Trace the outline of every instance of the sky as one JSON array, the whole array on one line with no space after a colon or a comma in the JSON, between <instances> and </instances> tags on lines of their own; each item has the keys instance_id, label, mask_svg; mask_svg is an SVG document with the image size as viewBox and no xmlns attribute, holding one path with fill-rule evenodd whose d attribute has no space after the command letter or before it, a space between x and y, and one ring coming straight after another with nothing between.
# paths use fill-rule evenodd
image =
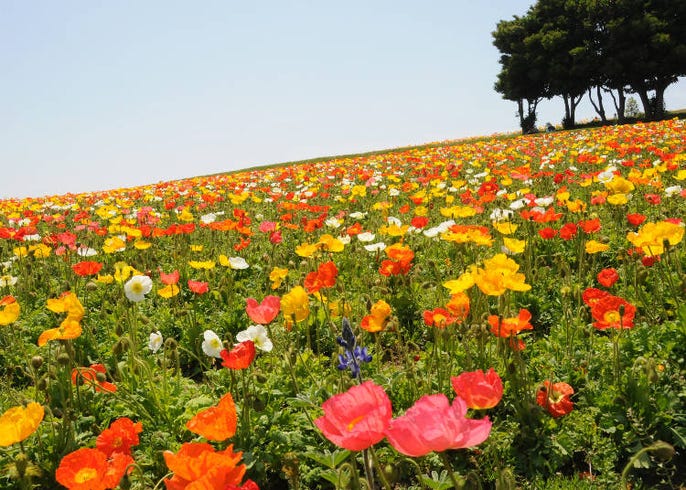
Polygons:
<instances>
[{"instance_id":1,"label":"sky","mask_svg":"<svg viewBox=\"0 0 686 490\"><path fill-rule=\"evenodd\" d=\"M0 198L54 195L129 187L276 163L517 131L516 103L502 99L492 88L500 67L491 34L498 21L525 13L534 0L446 1L364 0L331 1L133 0L103 1L69 0L0 0ZM565 111L561 98L540 103L537 122L559 124ZM686 79L682 79L665 92L667 109L686 108ZM594 118L592 107L584 99L577 114L577 121Z\"/></svg>"}]
</instances>

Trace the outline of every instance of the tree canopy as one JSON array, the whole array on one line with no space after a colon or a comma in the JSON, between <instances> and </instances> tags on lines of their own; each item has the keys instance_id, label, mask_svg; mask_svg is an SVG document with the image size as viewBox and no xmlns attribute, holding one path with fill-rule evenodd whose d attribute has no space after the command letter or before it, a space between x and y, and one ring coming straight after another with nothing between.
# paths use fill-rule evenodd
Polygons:
<instances>
[{"instance_id":1,"label":"tree canopy","mask_svg":"<svg viewBox=\"0 0 686 490\"><path fill-rule=\"evenodd\" d=\"M637 93L642 103L646 119L658 119L664 116L664 93L666 88L686 72L686 2L670 0L538 0L523 17L500 21L493 32L493 43L500 52L501 70L493 87L506 99L517 102L522 130L526 132L535 127L537 103L545 98L562 97L564 104L563 126L574 127L576 108L586 92L602 120L606 119L602 98L602 92L611 94L619 120L623 120L626 93ZM596 100L592 97L595 88Z\"/></svg>"}]
</instances>

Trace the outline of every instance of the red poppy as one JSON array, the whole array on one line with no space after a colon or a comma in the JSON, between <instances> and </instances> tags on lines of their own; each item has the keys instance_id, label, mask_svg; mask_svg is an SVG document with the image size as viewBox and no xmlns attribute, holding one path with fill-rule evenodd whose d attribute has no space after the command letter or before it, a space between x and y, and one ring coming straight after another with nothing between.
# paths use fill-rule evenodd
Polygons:
<instances>
[{"instance_id":1,"label":"red poppy","mask_svg":"<svg viewBox=\"0 0 686 490\"><path fill-rule=\"evenodd\" d=\"M661 202L661 196L657 194L649 193L645 193L644 197L647 202L652 205L659 205Z\"/></svg>"},{"instance_id":2,"label":"red poppy","mask_svg":"<svg viewBox=\"0 0 686 490\"><path fill-rule=\"evenodd\" d=\"M93 364L89 367L80 367L72 369L71 378L73 384L77 384L80 380L87 385L94 386L95 390L99 392L102 391L113 393L117 391L117 387L113 383L106 381L106 368L101 364Z\"/></svg>"},{"instance_id":3,"label":"red poppy","mask_svg":"<svg viewBox=\"0 0 686 490\"><path fill-rule=\"evenodd\" d=\"M327 263L321 264L316 272L310 272L306 277L304 281L304 286L308 293L314 293L323 288L329 288L334 286L339 271L333 261L328 261Z\"/></svg>"},{"instance_id":4,"label":"red poppy","mask_svg":"<svg viewBox=\"0 0 686 490\"><path fill-rule=\"evenodd\" d=\"M256 350L253 341L248 340L235 345L231 352L224 348L220 353L220 355L223 360L222 365L227 368L237 370L244 369L250 366L256 355Z\"/></svg>"},{"instance_id":5,"label":"red poppy","mask_svg":"<svg viewBox=\"0 0 686 490\"><path fill-rule=\"evenodd\" d=\"M253 298L246 298L246 311L250 319L257 324L267 325L275 319L280 310L280 297L271 295L264 298L260 304Z\"/></svg>"},{"instance_id":6,"label":"red poppy","mask_svg":"<svg viewBox=\"0 0 686 490\"><path fill-rule=\"evenodd\" d=\"M173 285L178 283L180 276L179 270L175 270L172 272L167 274L160 270L159 273L161 282L166 285Z\"/></svg>"},{"instance_id":7,"label":"red poppy","mask_svg":"<svg viewBox=\"0 0 686 490\"><path fill-rule=\"evenodd\" d=\"M186 428L190 431L212 441L223 441L235 435L237 424L237 416L234 401L230 393L226 393L220 400L217 405L200 411L186 423Z\"/></svg>"},{"instance_id":8,"label":"red poppy","mask_svg":"<svg viewBox=\"0 0 686 490\"><path fill-rule=\"evenodd\" d=\"M323 403L324 415L313 422L321 430L327 439L338 446L353 451L358 451L366 449L382 440L392 417L392 410L391 403L383 388L371 381L367 381L359 385L355 385L345 392L333 396Z\"/></svg>"},{"instance_id":9,"label":"red poppy","mask_svg":"<svg viewBox=\"0 0 686 490\"><path fill-rule=\"evenodd\" d=\"M90 276L98 274L102 268L103 264L99 262L93 261L83 261L72 265L73 271L78 275L83 277L86 276Z\"/></svg>"},{"instance_id":10,"label":"red poppy","mask_svg":"<svg viewBox=\"0 0 686 490\"><path fill-rule=\"evenodd\" d=\"M598 283L607 288L609 288L614 285L617 280L619 279L619 275L616 269L612 268L606 268L599 272L597 276Z\"/></svg>"},{"instance_id":11,"label":"red poppy","mask_svg":"<svg viewBox=\"0 0 686 490\"><path fill-rule=\"evenodd\" d=\"M464 400L469 408L476 409L487 409L496 406L502 398L503 390L502 380L492 367L486 374L481 370L470 372L465 372L456 377L451 377L451 384L458 396Z\"/></svg>"},{"instance_id":12,"label":"red poppy","mask_svg":"<svg viewBox=\"0 0 686 490\"><path fill-rule=\"evenodd\" d=\"M115 453L121 453L130 454L131 447L139 444L139 439L138 435L143 431L142 422L135 423L127 417L123 417L113 421L107 429L103 430L96 440L96 448L106 454L108 457Z\"/></svg>"},{"instance_id":13,"label":"red poppy","mask_svg":"<svg viewBox=\"0 0 686 490\"><path fill-rule=\"evenodd\" d=\"M583 220L578 222L579 227L587 234L594 233L601 230L601 222L599 218L595 218L588 220Z\"/></svg>"},{"instance_id":14,"label":"red poppy","mask_svg":"<svg viewBox=\"0 0 686 490\"><path fill-rule=\"evenodd\" d=\"M415 216L411 221L410 223L414 228L421 229L425 227L429 222L428 218L424 216Z\"/></svg>"},{"instance_id":15,"label":"red poppy","mask_svg":"<svg viewBox=\"0 0 686 490\"><path fill-rule=\"evenodd\" d=\"M632 214L627 214L626 217L628 222L633 226L638 226L640 225L646 220L646 216L642 214L638 213L634 213Z\"/></svg>"},{"instance_id":16,"label":"red poppy","mask_svg":"<svg viewBox=\"0 0 686 490\"><path fill-rule=\"evenodd\" d=\"M538 231L539 236L544 239L548 240L553 238L557 235L557 231L549 226Z\"/></svg>"},{"instance_id":17,"label":"red poppy","mask_svg":"<svg viewBox=\"0 0 686 490\"><path fill-rule=\"evenodd\" d=\"M559 233L560 237L565 240L569 240L575 237L577 233L577 225L573 223L567 223L560 228Z\"/></svg>"},{"instance_id":18,"label":"red poppy","mask_svg":"<svg viewBox=\"0 0 686 490\"><path fill-rule=\"evenodd\" d=\"M636 310L636 307L622 298L608 294L597 301L591 308L591 314L594 320L593 326L598 329L603 330L608 328L625 329L633 328L633 322Z\"/></svg>"},{"instance_id":19,"label":"red poppy","mask_svg":"<svg viewBox=\"0 0 686 490\"><path fill-rule=\"evenodd\" d=\"M587 288L582 294L582 300L587 306L591 307L603 298L611 294L607 292L596 288Z\"/></svg>"},{"instance_id":20,"label":"red poppy","mask_svg":"<svg viewBox=\"0 0 686 490\"><path fill-rule=\"evenodd\" d=\"M208 292L209 290L208 283L206 282L190 280L190 278L187 282L189 289L194 293L200 295Z\"/></svg>"},{"instance_id":21,"label":"red poppy","mask_svg":"<svg viewBox=\"0 0 686 490\"><path fill-rule=\"evenodd\" d=\"M479 420L466 418L467 406L464 400L458 396L451 405L447 397L443 394L436 394L422 396L404 415L391 421L385 435L390 443L398 452L413 457L423 456L433 451L440 452L450 449L466 448L480 444L489 436L492 425L488 417Z\"/></svg>"},{"instance_id":22,"label":"red poppy","mask_svg":"<svg viewBox=\"0 0 686 490\"><path fill-rule=\"evenodd\" d=\"M562 382L552 384L547 379L539 389L537 395L537 404L544 408L555 418L568 414L573 410L573 403L569 397L575 392L569 384Z\"/></svg>"}]
</instances>

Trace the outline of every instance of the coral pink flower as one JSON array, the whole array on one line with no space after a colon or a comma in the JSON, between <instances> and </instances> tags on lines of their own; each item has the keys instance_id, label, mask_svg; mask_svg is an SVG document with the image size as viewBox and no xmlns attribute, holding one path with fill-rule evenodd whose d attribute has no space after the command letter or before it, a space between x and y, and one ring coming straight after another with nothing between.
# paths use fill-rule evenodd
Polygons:
<instances>
[{"instance_id":1,"label":"coral pink flower","mask_svg":"<svg viewBox=\"0 0 686 490\"><path fill-rule=\"evenodd\" d=\"M161 282L166 285L172 285L177 284L180 278L180 273L177 269L170 273L166 273L161 270L159 271L160 277Z\"/></svg>"},{"instance_id":2,"label":"coral pink flower","mask_svg":"<svg viewBox=\"0 0 686 490\"><path fill-rule=\"evenodd\" d=\"M366 381L360 385L355 385L345 392L335 395L323 403L324 415L313 422L320 429L329 440L338 446L354 451L364 450L382 440L391 420L392 414L391 403L383 388L370 381Z\"/></svg>"},{"instance_id":3,"label":"coral pink flower","mask_svg":"<svg viewBox=\"0 0 686 490\"><path fill-rule=\"evenodd\" d=\"M457 395L463 399L469 408L476 409L486 409L491 408L497 405L502 397L503 391L502 380L492 367L486 374L481 370L470 372L465 372L456 377L451 377L451 383Z\"/></svg>"},{"instance_id":4,"label":"coral pink flower","mask_svg":"<svg viewBox=\"0 0 686 490\"><path fill-rule=\"evenodd\" d=\"M404 415L391 421L390 426L386 431L386 436L391 445L400 453L413 457L423 456L433 451L440 452L449 449L465 448L480 444L489 436L492 424L487 417L478 420L466 418L467 405L463 399L456 397L451 406L447 397L442 394L435 394L422 396Z\"/></svg>"},{"instance_id":5,"label":"coral pink flower","mask_svg":"<svg viewBox=\"0 0 686 490\"><path fill-rule=\"evenodd\" d=\"M271 295L265 297L260 304L253 298L246 298L246 311L250 319L257 324L267 325L275 319L280 310L280 297Z\"/></svg>"},{"instance_id":6,"label":"coral pink flower","mask_svg":"<svg viewBox=\"0 0 686 490\"><path fill-rule=\"evenodd\" d=\"M207 282L190 280L190 278L187 282L189 289L194 293L200 295L209 292L209 285Z\"/></svg>"}]
</instances>

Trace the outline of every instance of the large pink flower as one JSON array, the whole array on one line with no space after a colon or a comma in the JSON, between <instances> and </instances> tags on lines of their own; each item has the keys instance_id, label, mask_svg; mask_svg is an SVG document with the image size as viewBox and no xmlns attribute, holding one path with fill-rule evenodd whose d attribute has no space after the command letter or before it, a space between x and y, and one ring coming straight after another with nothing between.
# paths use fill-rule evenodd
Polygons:
<instances>
[{"instance_id":1,"label":"large pink flower","mask_svg":"<svg viewBox=\"0 0 686 490\"><path fill-rule=\"evenodd\" d=\"M380 441L384 438L384 431L388 428L392 415L391 403L383 388L369 380L359 385L352 386L348 391L335 395L323 403L324 416L313 421L329 440L338 446L354 451L364 450Z\"/></svg>"},{"instance_id":2,"label":"large pink flower","mask_svg":"<svg viewBox=\"0 0 686 490\"><path fill-rule=\"evenodd\" d=\"M258 304L257 300L253 298L246 298L246 311L251 320L256 323L263 325L267 325L276 318L280 310L280 298L277 296L270 296L265 297L262 302Z\"/></svg>"},{"instance_id":3,"label":"large pink flower","mask_svg":"<svg viewBox=\"0 0 686 490\"><path fill-rule=\"evenodd\" d=\"M491 423L488 417L479 420L466 418L467 405L460 397L456 397L451 406L447 397L442 394L435 394L422 396L404 415L391 421L390 426L386 431L386 436L391 445L400 453L413 457L423 456L433 451L440 452L449 449L465 448L477 445L484 441L490 434Z\"/></svg>"}]
</instances>

